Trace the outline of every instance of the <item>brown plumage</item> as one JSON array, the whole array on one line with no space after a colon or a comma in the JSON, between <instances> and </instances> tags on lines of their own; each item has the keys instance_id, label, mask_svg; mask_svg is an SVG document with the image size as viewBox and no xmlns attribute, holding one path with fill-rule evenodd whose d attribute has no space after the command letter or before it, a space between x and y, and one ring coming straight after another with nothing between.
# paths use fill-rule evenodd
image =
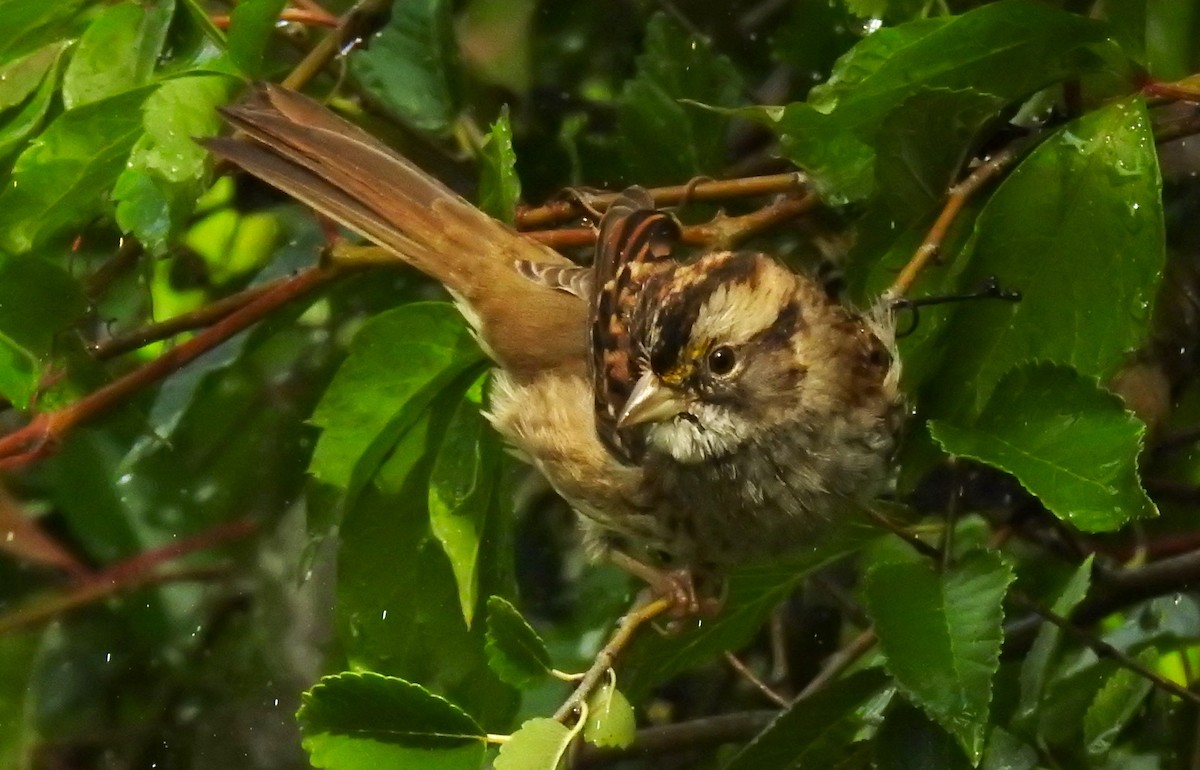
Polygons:
<instances>
[{"instance_id":1,"label":"brown plumage","mask_svg":"<svg viewBox=\"0 0 1200 770\"><path fill-rule=\"evenodd\" d=\"M298 94L269 85L225 114L243 136L207 141L211 150L375 242L447 287L497 366L488 417L497 430L582 514L590 541L600 550L613 548L674 566L715 568L803 546L819 524L876 492L886 477L900 415L896 365L887 317L863 317L829 299L817 283L759 252L712 252L684 262L675 251L678 227L672 217L654 209L646 192L633 188L604 216L593 268L582 268L495 222L369 135Z\"/></svg>"}]
</instances>

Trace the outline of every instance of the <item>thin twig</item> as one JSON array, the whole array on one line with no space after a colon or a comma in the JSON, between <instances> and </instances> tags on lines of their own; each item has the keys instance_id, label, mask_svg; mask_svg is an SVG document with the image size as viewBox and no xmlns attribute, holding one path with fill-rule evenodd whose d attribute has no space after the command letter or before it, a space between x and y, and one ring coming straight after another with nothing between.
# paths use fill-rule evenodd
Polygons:
<instances>
[{"instance_id":1,"label":"thin twig","mask_svg":"<svg viewBox=\"0 0 1200 770\"><path fill-rule=\"evenodd\" d=\"M814 208L820 200L811 192L798 197L783 197L764 207L745 215L733 217L719 216L709 223L692 228L684 228L684 242L712 246L719 248L729 248L749 237L802 214Z\"/></svg>"},{"instance_id":2,"label":"thin twig","mask_svg":"<svg viewBox=\"0 0 1200 770\"><path fill-rule=\"evenodd\" d=\"M787 707L789 699L778 693L752 671L732 652L726 651L724 657L727 663L741 676L772 702L781 707Z\"/></svg>"},{"instance_id":3,"label":"thin twig","mask_svg":"<svg viewBox=\"0 0 1200 770\"><path fill-rule=\"evenodd\" d=\"M1194 135L1200 132L1200 110L1193 106L1187 113L1154 121L1153 130L1156 143L1163 144Z\"/></svg>"},{"instance_id":4,"label":"thin twig","mask_svg":"<svg viewBox=\"0 0 1200 770\"><path fill-rule=\"evenodd\" d=\"M924 240L887 292L890 297L901 297L905 295L923 269L940 254L941 248L950 228L967 202L984 186L998 176L1020 157L1028 145L1025 141L1012 143L980 164L964 179L950 188L946 201L941 212Z\"/></svg>"},{"instance_id":5,"label":"thin twig","mask_svg":"<svg viewBox=\"0 0 1200 770\"><path fill-rule=\"evenodd\" d=\"M1200 696L1151 670L1113 646L1077 626L1073 622L1045 607L1018 590L1013 589L1008 592L1007 599L1023 609L1034 613L1059 628L1085 646L1091 649L1101 658L1112 659L1119 665L1140 675L1162 690L1194 704L1200 705Z\"/></svg>"},{"instance_id":6,"label":"thin twig","mask_svg":"<svg viewBox=\"0 0 1200 770\"><path fill-rule=\"evenodd\" d=\"M1007 600L1057 626L1102 657L1110 658L1122 666L1142 676L1161 689L1191 702L1200 704L1200 696L1164 678L1100 639L1078 627L1070 620L1055 613L1016 589L1009 589ZM939 551L911 535L877 512L869 510L869 515L876 521L903 539L923 555L935 560L941 559Z\"/></svg>"},{"instance_id":7,"label":"thin twig","mask_svg":"<svg viewBox=\"0 0 1200 770\"><path fill-rule=\"evenodd\" d=\"M674 206L684 201L693 202L721 200L733 198L803 192L806 188L805 179L800 172L785 173L723 180L706 180L693 183L648 189L656 206ZM580 200L563 198L537 207L517 209L515 221L519 230L534 230L574 219L588 213ZM620 193L609 192L586 196L586 206L602 212L620 197Z\"/></svg>"},{"instance_id":8,"label":"thin twig","mask_svg":"<svg viewBox=\"0 0 1200 770\"><path fill-rule=\"evenodd\" d=\"M288 88L299 90L305 86L348 45L372 33L373 20L383 18L391 6L391 0L361 0L341 16L337 26L316 44L313 48L282 81L282 85Z\"/></svg>"},{"instance_id":9,"label":"thin twig","mask_svg":"<svg viewBox=\"0 0 1200 770\"><path fill-rule=\"evenodd\" d=\"M818 203L818 198L810 193L800 197L785 197L753 212L735 217L719 216L706 224L682 226L680 240L687 245L728 248L745 239L810 210ZM526 231L522 234L554 249L565 249L591 246L595 244L599 232L593 226Z\"/></svg>"},{"instance_id":10,"label":"thin twig","mask_svg":"<svg viewBox=\"0 0 1200 770\"><path fill-rule=\"evenodd\" d=\"M1176 101L1183 101L1195 103L1200 102L1200 91L1195 83L1186 81L1167 82L1149 81L1142 86L1143 93L1149 96L1157 96Z\"/></svg>"},{"instance_id":11,"label":"thin twig","mask_svg":"<svg viewBox=\"0 0 1200 770\"><path fill-rule=\"evenodd\" d=\"M181 314L160 322L147 325L93 344L90 349L95 359L103 361L169 338L181 333L209 326L278 287L290 279L278 279L272 282L253 287L205 305L193 311Z\"/></svg>"},{"instance_id":12,"label":"thin twig","mask_svg":"<svg viewBox=\"0 0 1200 770\"><path fill-rule=\"evenodd\" d=\"M144 552L89 577L63 593L49 598L40 598L0 617L0 635L22 628L46 622L71 611L114 595L152 585L188 581L207 581L227 574L229 568L218 565L203 565L167 571L158 571L163 564L185 555L209 549L219 544L246 537L256 529L254 523L248 520L239 520L163 547Z\"/></svg>"},{"instance_id":13,"label":"thin twig","mask_svg":"<svg viewBox=\"0 0 1200 770\"><path fill-rule=\"evenodd\" d=\"M778 714L778 710L757 710L706 717L674 724L645 728L638 731L632 746L624 749L604 749L586 745L581 749L574 765L575 770L603 767L618 760L636 756L643 757L677 752L681 749L702 749L728 743L746 741L763 730Z\"/></svg>"},{"instance_id":14,"label":"thin twig","mask_svg":"<svg viewBox=\"0 0 1200 770\"><path fill-rule=\"evenodd\" d=\"M941 553L939 549L923 541L883 514L868 507L865 512L874 522L901 538L919 553L936 561L940 561Z\"/></svg>"},{"instance_id":15,"label":"thin twig","mask_svg":"<svg viewBox=\"0 0 1200 770\"><path fill-rule=\"evenodd\" d=\"M102 295L117 277L136 266L145 249L139 240L131 236L124 236L121 241L115 253L89 276L84 283L84 291L87 297L94 299Z\"/></svg>"},{"instance_id":16,"label":"thin twig","mask_svg":"<svg viewBox=\"0 0 1200 770\"><path fill-rule=\"evenodd\" d=\"M805 699L820 691L864 654L874 647L878 639L873 628L868 628L859 634L848 644L833 654L826 660L821 669L797 696L796 701Z\"/></svg>"},{"instance_id":17,"label":"thin twig","mask_svg":"<svg viewBox=\"0 0 1200 770\"><path fill-rule=\"evenodd\" d=\"M632 610L620 619L617 629L608 642L597 654L592 664L583 676L578 687L556 712L554 718L561 722L566 723L576 711L590 696L613 665L618 655L632 639L635 632L639 627L663 614L673 607L673 602L667 598L658 598L641 607Z\"/></svg>"},{"instance_id":18,"label":"thin twig","mask_svg":"<svg viewBox=\"0 0 1200 770\"><path fill-rule=\"evenodd\" d=\"M348 268L336 264L312 268L299 273L220 320L191 339L165 352L160 356L60 410L40 413L29 423L0 439L0 470L22 467L43 457L72 429L110 411L146 387L162 379L233 336L251 326L282 306L308 294L346 273Z\"/></svg>"},{"instance_id":19,"label":"thin twig","mask_svg":"<svg viewBox=\"0 0 1200 770\"><path fill-rule=\"evenodd\" d=\"M338 18L324 11L315 11L303 9L284 9L278 17L279 21L315 26L320 26L334 28L338 23ZM223 14L210 17L213 24L221 29L229 29L231 16Z\"/></svg>"},{"instance_id":20,"label":"thin twig","mask_svg":"<svg viewBox=\"0 0 1200 770\"><path fill-rule=\"evenodd\" d=\"M0 617L0 636L27 627L47 622L76 609L93 604L100 600L117 594L155 585L182 582L206 582L228 574L228 567L220 565L201 565L175 570L137 574L122 582L96 580L87 582L65 593L10 612Z\"/></svg>"}]
</instances>

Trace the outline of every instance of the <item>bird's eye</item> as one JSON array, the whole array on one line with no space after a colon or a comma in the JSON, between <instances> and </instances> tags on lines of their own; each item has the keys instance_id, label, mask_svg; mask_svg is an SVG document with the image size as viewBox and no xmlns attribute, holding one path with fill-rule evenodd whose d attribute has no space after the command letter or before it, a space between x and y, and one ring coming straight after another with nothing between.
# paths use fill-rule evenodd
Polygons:
<instances>
[{"instance_id":1,"label":"bird's eye","mask_svg":"<svg viewBox=\"0 0 1200 770\"><path fill-rule=\"evenodd\" d=\"M718 375L726 375L732 371L736 363L736 358L732 349L727 346L719 346L710 352L708 358L708 367L711 373Z\"/></svg>"}]
</instances>

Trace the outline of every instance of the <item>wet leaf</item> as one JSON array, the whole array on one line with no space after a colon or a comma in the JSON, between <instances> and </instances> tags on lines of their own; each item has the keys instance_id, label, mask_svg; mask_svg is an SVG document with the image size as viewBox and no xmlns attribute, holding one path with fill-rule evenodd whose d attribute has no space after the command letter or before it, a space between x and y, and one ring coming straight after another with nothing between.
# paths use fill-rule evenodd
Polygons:
<instances>
[{"instance_id":1,"label":"wet leaf","mask_svg":"<svg viewBox=\"0 0 1200 770\"><path fill-rule=\"evenodd\" d=\"M902 690L955 738L975 764L982 756L992 694L992 678L998 668L1002 640L1003 600L1014 573L995 552L974 552L941 574L927 562L878 564L868 575L864 593L886 659L886 664Z\"/></svg>"},{"instance_id":2,"label":"wet leaf","mask_svg":"<svg viewBox=\"0 0 1200 770\"><path fill-rule=\"evenodd\" d=\"M1118 398L1065 367L1030 365L1017 368L1003 378L977 421L968 427L941 420L930 423L931 433L944 450L952 454L977 460L1011 473L1055 515L1085 531L1114 530L1132 519L1155 516L1158 512L1140 485L1137 468L1145 427L1128 412Z\"/></svg>"}]
</instances>

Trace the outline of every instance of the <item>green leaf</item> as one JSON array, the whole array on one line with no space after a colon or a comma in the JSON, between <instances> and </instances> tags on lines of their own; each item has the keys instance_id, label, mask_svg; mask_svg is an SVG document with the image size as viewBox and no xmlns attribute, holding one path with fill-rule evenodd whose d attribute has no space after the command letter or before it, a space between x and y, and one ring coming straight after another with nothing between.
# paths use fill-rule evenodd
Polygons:
<instances>
[{"instance_id":1,"label":"green leaf","mask_svg":"<svg viewBox=\"0 0 1200 770\"><path fill-rule=\"evenodd\" d=\"M1125 54L1130 58L1144 65L1146 61L1147 25L1147 0L1125 0L1121 2L1106 2L1103 7L1104 16L1110 21L1115 38L1119 41Z\"/></svg>"},{"instance_id":2,"label":"green leaf","mask_svg":"<svg viewBox=\"0 0 1200 770\"><path fill-rule=\"evenodd\" d=\"M216 108L228 99L237 81L226 76L206 74L171 78L147 99L144 111L144 134L135 146L126 168L112 191L117 204L117 224L125 231L133 234L154 251L165 247L167 240L181 231L189 222L206 183L207 153L195 139L215 135L221 127ZM209 260L212 280L222 282L239 273L226 267L247 259L248 250L235 239L221 244L220 256ZM207 258L207 251L194 238L203 224L188 232L189 245ZM252 231L246 224L255 220L256 215L250 214L238 220L238 234ZM273 217L259 214L258 222L265 217L273 223Z\"/></svg>"},{"instance_id":3,"label":"green leaf","mask_svg":"<svg viewBox=\"0 0 1200 770\"><path fill-rule=\"evenodd\" d=\"M516 159L508 109L506 104L485 140L480 153L481 171L479 190L480 208L493 217L511 225L515 220L516 207L521 193L520 180L516 171Z\"/></svg>"},{"instance_id":4,"label":"green leaf","mask_svg":"<svg viewBox=\"0 0 1200 770\"><path fill-rule=\"evenodd\" d=\"M204 176L209 154L195 139L217 135L222 125L215 108L227 102L238 81L225 75L200 74L173 78L163 83L146 101L144 112L145 139L138 144L130 160L131 164L154 172L169 182L195 182Z\"/></svg>"},{"instance_id":5,"label":"green leaf","mask_svg":"<svg viewBox=\"0 0 1200 770\"><path fill-rule=\"evenodd\" d=\"M833 765L844 756L864 725L860 710L887 685L888 679L880 668L861 671L831 685L811 697L795 702L777 717L725 766L725 770L755 770L762 767L783 770L822 770Z\"/></svg>"},{"instance_id":6,"label":"green leaf","mask_svg":"<svg viewBox=\"0 0 1200 770\"><path fill-rule=\"evenodd\" d=\"M320 734L351 735L383 742L423 748L450 748L483 741L484 733L471 717L450 702L413 683L371 672L345 672L323 678L305 693L297 717L306 736Z\"/></svg>"},{"instance_id":7,"label":"green leaf","mask_svg":"<svg viewBox=\"0 0 1200 770\"><path fill-rule=\"evenodd\" d=\"M454 39L452 4L449 0L414 0L393 5L389 24L373 38L369 49L357 51L350 60L351 70L366 89L377 96L396 116L423 131L442 134L448 133L461 108L462 99L457 46Z\"/></svg>"},{"instance_id":8,"label":"green leaf","mask_svg":"<svg viewBox=\"0 0 1200 770\"><path fill-rule=\"evenodd\" d=\"M1038 753L1032 747L1000 727L993 727L988 740L988 748L983 755L983 763L979 765L979 770L1032 770L1038 766Z\"/></svg>"},{"instance_id":9,"label":"green leaf","mask_svg":"<svg viewBox=\"0 0 1200 770\"><path fill-rule=\"evenodd\" d=\"M1130 722L1153 687L1153 683L1142 675L1126 668L1120 668L1111 673L1093 700L1084 717L1084 738L1088 756L1094 760L1100 759L1109 752L1121 730ZM1158 655L1154 649L1146 649L1135 658L1146 667L1153 668L1156 664Z\"/></svg>"},{"instance_id":10,"label":"green leaf","mask_svg":"<svg viewBox=\"0 0 1200 770\"><path fill-rule=\"evenodd\" d=\"M319 480L348 491L350 498L372 476L403 431L413 423L440 389L483 358L458 312L448 303L413 303L379 314L363 325L351 344L347 360L342 364L314 413L311 421L322 429L309 470Z\"/></svg>"},{"instance_id":11,"label":"green leaf","mask_svg":"<svg viewBox=\"0 0 1200 770\"><path fill-rule=\"evenodd\" d=\"M0 228L0 250L15 254L27 252L68 227L80 227L105 208L105 197L124 168L130 151L142 131L141 108L153 86L131 91L63 113L16 160L10 182L0 194L0 209L6 213Z\"/></svg>"},{"instance_id":12,"label":"green leaf","mask_svg":"<svg viewBox=\"0 0 1200 770\"><path fill-rule=\"evenodd\" d=\"M23 768L35 766L34 756L38 743L36 719L36 709L32 707L37 698L38 690L31 681L31 671L35 663L38 650L39 633L25 632L0 635L0 723L4 728L0 733L0 767Z\"/></svg>"},{"instance_id":13,"label":"green leaf","mask_svg":"<svg viewBox=\"0 0 1200 770\"><path fill-rule=\"evenodd\" d=\"M875 769L880 770L967 770L975 763L969 763L954 738L918 709L900 699L895 698L875 739Z\"/></svg>"},{"instance_id":14,"label":"green leaf","mask_svg":"<svg viewBox=\"0 0 1200 770\"><path fill-rule=\"evenodd\" d=\"M1053 658L1058 650L1063 630L1049 622L1044 622L1022 664L1020 675L1020 698L1013 719L1014 723L1030 726L1036 725L1042 699L1045 692L1047 675ZM1094 556L1090 554L1072 575L1050 609L1061 617L1069 617L1074 608L1085 598L1089 588Z\"/></svg>"},{"instance_id":15,"label":"green leaf","mask_svg":"<svg viewBox=\"0 0 1200 770\"><path fill-rule=\"evenodd\" d=\"M343 517L339 539L337 594L337 626L348 661L354 668L366 668L421 683L446 695L491 730L504 729L516 704L516 693L491 672L485 652L484 623L468 630L458 604L456 580L442 549L430 531L427 505L428 472L445 423L461 399L460 381L454 383L400 435L390 456Z\"/></svg>"},{"instance_id":16,"label":"green leaf","mask_svg":"<svg viewBox=\"0 0 1200 770\"><path fill-rule=\"evenodd\" d=\"M40 0L3 0L4 35L0 37L0 62L8 62L54 41L60 42L75 35L76 29L87 16L78 12L85 0L60 0L50 3Z\"/></svg>"},{"instance_id":17,"label":"green leaf","mask_svg":"<svg viewBox=\"0 0 1200 770\"><path fill-rule=\"evenodd\" d=\"M1087 713L1103 685L1119 668L1111 657L1099 658L1093 650L1067 647L1061 663L1056 666L1043 698L1036 736L1051 745L1080 750L1086 742L1083 734ZM1190 596L1178 594L1156 598L1124 614L1125 618L1119 627L1103 634L1100 639L1125 654L1136 658L1141 653L1155 647L1162 650L1191 645L1200 635L1200 607Z\"/></svg>"},{"instance_id":18,"label":"green leaf","mask_svg":"<svg viewBox=\"0 0 1200 770\"><path fill-rule=\"evenodd\" d=\"M267 47L275 30L280 15L288 0L245 0L235 6L231 12L227 40L230 59L241 72L252 78L263 78L269 73L266 59Z\"/></svg>"},{"instance_id":19,"label":"green leaf","mask_svg":"<svg viewBox=\"0 0 1200 770\"><path fill-rule=\"evenodd\" d=\"M63 269L45 261L29 258L13 258L0 256L0 393L21 409L28 406L49 366L57 338L81 318L86 309L86 304L77 282Z\"/></svg>"},{"instance_id":20,"label":"green leaf","mask_svg":"<svg viewBox=\"0 0 1200 770\"><path fill-rule=\"evenodd\" d=\"M1034 770L1037 766L1037 752L1030 746L1012 735L1000 727L994 727L991 732L980 768L984 770Z\"/></svg>"},{"instance_id":21,"label":"green leaf","mask_svg":"<svg viewBox=\"0 0 1200 770\"><path fill-rule=\"evenodd\" d=\"M156 62L165 42L174 9L174 0L154 0L146 3L121 3L109 6L96 16L83 35L64 74L62 92L64 105L68 110L105 99L146 85L151 82Z\"/></svg>"},{"instance_id":22,"label":"green leaf","mask_svg":"<svg viewBox=\"0 0 1200 770\"><path fill-rule=\"evenodd\" d=\"M460 604L467 626L471 625L478 598L477 569L479 565L481 539L497 482L499 448L494 434L481 414L483 376L477 380L459 404L447 428L430 475L428 497L431 530L448 557L456 579Z\"/></svg>"},{"instance_id":23,"label":"green leaf","mask_svg":"<svg viewBox=\"0 0 1200 770\"><path fill-rule=\"evenodd\" d=\"M583 731L583 737L587 742L599 747L625 748L633 744L636 734L636 721L634 709L624 695L617 689L612 681L604 681L588 699L587 719Z\"/></svg>"},{"instance_id":24,"label":"green leaf","mask_svg":"<svg viewBox=\"0 0 1200 770\"><path fill-rule=\"evenodd\" d=\"M647 694L654 685L710 660L724 651L737 649L749 642L771 613L808 575L856 551L879 533L871 527L846 525L835 528L793 555L767 563L739 567L729 577L725 601L719 616L692 629L667 637L655 634L641 634L623 654L619 662L623 685L635 701Z\"/></svg>"},{"instance_id":25,"label":"green leaf","mask_svg":"<svg viewBox=\"0 0 1200 770\"><path fill-rule=\"evenodd\" d=\"M410 682L369 672L359 673L347 672L324 678L302 696L302 704L297 716L304 738L304 745L314 766L334 770L356 770L372 766L371 762L386 761L393 764L384 766L476 770L482 766L485 750L485 733L471 717L449 702Z\"/></svg>"},{"instance_id":26,"label":"green leaf","mask_svg":"<svg viewBox=\"0 0 1200 770\"><path fill-rule=\"evenodd\" d=\"M6 82L15 87L2 90L3 98L16 100L2 109L13 106L26 98L25 83L20 83L36 71L40 80L29 86L36 89L33 94L0 128L0 160L4 160L41 126L56 93L59 74L62 70L68 45L67 41L58 41L48 45L9 68L0 69L0 83ZM41 68L41 59L46 56L52 57L46 69Z\"/></svg>"},{"instance_id":27,"label":"green leaf","mask_svg":"<svg viewBox=\"0 0 1200 770\"><path fill-rule=\"evenodd\" d=\"M887 667L905 693L957 739L974 764L982 757L992 692L992 678L998 668L1002 639L1003 599L1013 576L1011 568L992 552L974 552L941 574L925 562L879 564L868 574L864 591L868 608L887 660Z\"/></svg>"},{"instance_id":28,"label":"green leaf","mask_svg":"<svg viewBox=\"0 0 1200 770\"><path fill-rule=\"evenodd\" d=\"M928 4L922 0L843 0L846 7L857 16L862 19L877 21L885 19L898 20L907 20L918 15L928 8Z\"/></svg>"},{"instance_id":29,"label":"green leaf","mask_svg":"<svg viewBox=\"0 0 1200 770\"><path fill-rule=\"evenodd\" d=\"M573 732L555 720L547 718L535 718L527 721L502 745L494 766L496 770L558 770L574 736Z\"/></svg>"},{"instance_id":30,"label":"green leaf","mask_svg":"<svg viewBox=\"0 0 1200 770\"><path fill-rule=\"evenodd\" d=\"M68 41L61 40L50 43L31 53L0 66L0 111L7 110L25 101L38 87L68 45Z\"/></svg>"},{"instance_id":31,"label":"green leaf","mask_svg":"<svg viewBox=\"0 0 1200 770\"><path fill-rule=\"evenodd\" d=\"M1139 483L1137 466L1146 427L1125 409L1119 398L1101 389L1095 382L1064 367L1033 364L1018 367L1003 378L977 421L969 427L939 420L929 423L932 435L948 453L977 460L1011 473L1056 516L1087 532L1117 529L1131 519L1158 515L1155 507Z\"/></svg>"},{"instance_id":32,"label":"green leaf","mask_svg":"<svg viewBox=\"0 0 1200 770\"><path fill-rule=\"evenodd\" d=\"M785 109L757 108L745 112L767 123L780 137L785 155L809 172L825 195L840 202L867 198L874 189L873 170L886 117L922 89L969 90L1010 103L1062 79L1097 68L1101 60L1089 49L1107 43L1106 25L1029 0L1006 0L978 8L955 18L919 20L872 33L838 61L827 84L812 90L808 102L789 105Z\"/></svg>"},{"instance_id":33,"label":"green leaf","mask_svg":"<svg viewBox=\"0 0 1200 770\"><path fill-rule=\"evenodd\" d=\"M1004 285L1022 291L1020 303L988 302L963 303L953 310L942 339L943 363L922 393L922 402L937 406L935 417L976 415L1000 379L1015 365L1034 360L1070 365L1083 375L1106 380L1149 338L1152 308L1164 266L1164 233L1159 174L1150 122L1140 98L1108 105L1064 126L1035 150L996 191L976 220L974 249L958 280L958 288L973 290L990 276L998 276Z\"/></svg>"},{"instance_id":34,"label":"green leaf","mask_svg":"<svg viewBox=\"0 0 1200 770\"><path fill-rule=\"evenodd\" d=\"M1002 97L969 89L920 89L889 114L883 122L876 145L877 159L875 166L876 187L882 200L897 219L899 225L906 225L919 220L944 202L946 194L975 148L975 141L982 128L993 119L1004 104Z\"/></svg>"},{"instance_id":35,"label":"green leaf","mask_svg":"<svg viewBox=\"0 0 1200 770\"><path fill-rule=\"evenodd\" d=\"M486 629L486 650L489 667L504 681L519 688L525 688L551 671L552 664L543 640L521 615L511 603L499 596L491 596L487 602Z\"/></svg>"},{"instance_id":36,"label":"green leaf","mask_svg":"<svg viewBox=\"0 0 1200 770\"><path fill-rule=\"evenodd\" d=\"M741 102L741 77L729 59L714 52L709 42L690 35L664 13L653 16L647 27L643 54L638 59L638 75L626 84L616 104L619 135L630 139L621 143L620 149L628 177L642 184L668 183L700 174L718 174L728 162L725 153L728 116L692 105L681 104L681 99L718 107L733 107Z\"/></svg>"}]
</instances>

